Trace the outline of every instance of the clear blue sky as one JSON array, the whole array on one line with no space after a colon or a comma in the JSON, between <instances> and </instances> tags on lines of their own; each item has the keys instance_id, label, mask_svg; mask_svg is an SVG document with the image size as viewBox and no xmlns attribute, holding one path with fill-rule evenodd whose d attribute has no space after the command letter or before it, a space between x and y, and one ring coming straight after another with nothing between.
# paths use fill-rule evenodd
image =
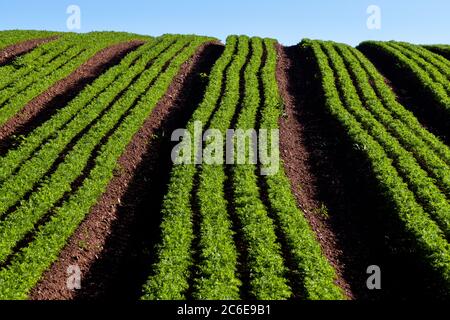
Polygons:
<instances>
[{"instance_id":1,"label":"clear blue sky","mask_svg":"<svg viewBox=\"0 0 450 320\"><path fill-rule=\"evenodd\" d=\"M417 43L450 43L450 1L446 0L314 0L303 1L299 0L225 0L221 1L207 0L128 0L124 1L108 0L41 0L37 1L23 0L0 0L0 30L13 29L42 29L60 31L66 31L67 7L73 3L81 8L81 32L100 30L128 31L142 34L157 35L165 33L193 33L214 36L223 40L230 34L243 34L277 38L282 44L295 44L305 37L339 41L355 45L365 39L402 40ZM368 15L366 11L368 6L374 4L381 8L381 30L369 30L366 25Z\"/></svg>"}]
</instances>

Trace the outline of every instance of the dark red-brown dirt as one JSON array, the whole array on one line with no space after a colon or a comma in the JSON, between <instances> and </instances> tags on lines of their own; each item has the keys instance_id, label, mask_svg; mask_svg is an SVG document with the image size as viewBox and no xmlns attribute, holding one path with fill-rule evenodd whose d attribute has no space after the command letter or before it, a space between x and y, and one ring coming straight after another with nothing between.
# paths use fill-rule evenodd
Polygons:
<instances>
[{"instance_id":1,"label":"dark red-brown dirt","mask_svg":"<svg viewBox=\"0 0 450 320\"><path fill-rule=\"evenodd\" d=\"M31 51L40 45L54 40L60 36L54 36L46 38L29 40L12 45L0 51L0 67L8 64L18 57L27 53Z\"/></svg>"},{"instance_id":2,"label":"dark red-brown dirt","mask_svg":"<svg viewBox=\"0 0 450 320\"><path fill-rule=\"evenodd\" d=\"M120 168L104 193L62 251L58 260L44 275L40 282L31 293L30 298L36 300L66 299L73 300L91 300L122 299L128 301L138 300L141 292L141 287L149 274L154 256L153 248L159 239L160 213L162 200L166 190L172 164L170 156L173 144L169 139L173 130L184 127L191 115L202 99L207 82L203 74L209 74L213 64L223 51L223 45L213 42L202 46L193 57L184 64L163 98L135 136L119 160ZM78 291L71 291L66 288L66 270L69 265L78 265L82 272L82 289Z\"/></svg>"},{"instance_id":3,"label":"dark red-brown dirt","mask_svg":"<svg viewBox=\"0 0 450 320\"><path fill-rule=\"evenodd\" d=\"M66 78L56 83L46 91L31 101L19 112L12 118L2 126L0 126L0 155L5 153L15 142L14 136L26 135L31 132L41 124L52 117L60 108L64 106L81 92L85 86L91 83L106 70L110 67L116 65L124 56L144 43L145 42L136 40L122 43L103 49L92 57Z\"/></svg>"},{"instance_id":4,"label":"dark red-brown dirt","mask_svg":"<svg viewBox=\"0 0 450 320\"><path fill-rule=\"evenodd\" d=\"M300 60L300 52L292 48L285 48L278 46L278 54L277 77L279 87L285 106L284 116L280 119L280 149L286 173L291 182L293 192L297 200L298 206L302 209L315 232L325 254L337 272L338 278L337 282L349 298L354 298L351 287L343 277L342 249L338 245L336 237L330 227L326 217L323 213L325 209L323 199L320 199L318 192L318 178L313 173L310 162L312 157L311 152L321 152L316 147L315 151L308 149L306 139L310 139L311 144L315 142L318 146L325 146L326 142L318 131L320 118L316 123L304 123L313 117L312 111L307 109L308 105L306 90L306 76L300 63L295 63L295 59Z\"/></svg>"}]
</instances>

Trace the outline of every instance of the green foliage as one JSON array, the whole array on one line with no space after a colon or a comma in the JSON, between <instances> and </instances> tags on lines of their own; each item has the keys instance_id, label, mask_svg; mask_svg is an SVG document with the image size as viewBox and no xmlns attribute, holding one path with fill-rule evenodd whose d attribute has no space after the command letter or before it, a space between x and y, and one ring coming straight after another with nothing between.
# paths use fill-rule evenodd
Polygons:
<instances>
[{"instance_id":1,"label":"green foliage","mask_svg":"<svg viewBox=\"0 0 450 320\"><path fill-rule=\"evenodd\" d=\"M161 225L162 239L158 249L158 258L152 269L152 274L144 286L142 299L155 300L178 300L186 298L185 294L189 286L188 281L191 275L190 268L192 268L192 255L191 250L194 237L192 222L191 194L194 187L194 178L198 169L193 165L178 165L173 168L167 193L164 199L162 212L163 220ZM229 64L233 61L238 41L236 37L232 36L227 39L227 43L224 53L216 62L211 72L209 82L202 102L195 111L186 128L191 134L193 144L195 144L194 135L194 122L208 123L220 98L221 90L224 84L223 75Z\"/></svg>"},{"instance_id":2,"label":"green foliage","mask_svg":"<svg viewBox=\"0 0 450 320\"><path fill-rule=\"evenodd\" d=\"M60 33L56 32L45 31L25 30L8 30L6 31L0 31L0 50L2 50L9 46L22 42L30 40L38 39L42 39L54 36L60 35Z\"/></svg>"},{"instance_id":3,"label":"green foliage","mask_svg":"<svg viewBox=\"0 0 450 320\"><path fill-rule=\"evenodd\" d=\"M128 41L135 39L144 39L149 40L150 38L122 33L98 32L84 34L65 34L55 41L45 44L28 54L22 57L11 66L0 68L0 125L4 124L30 101L44 92L55 83L65 78L95 54L105 48L118 43Z\"/></svg>"},{"instance_id":4,"label":"green foliage","mask_svg":"<svg viewBox=\"0 0 450 320\"><path fill-rule=\"evenodd\" d=\"M247 245L248 255L247 267L250 271L251 294L258 300L275 300L288 299L292 294L285 277L286 270L275 230L274 222L269 216L267 209L262 201L257 179L257 166L249 164L234 165L232 177L234 200L234 204L239 222L242 227L243 238ZM252 55L244 75L244 94L241 111L235 128L244 130L256 128L256 117L262 100L259 89L259 73L262 68L263 50L263 41L258 38L252 38ZM245 153L252 155L252 148L246 148ZM239 92L238 86L234 91Z\"/></svg>"},{"instance_id":5,"label":"green foliage","mask_svg":"<svg viewBox=\"0 0 450 320\"><path fill-rule=\"evenodd\" d=\"M199 268L199 274L195 282L194 299L239 299L239 288L241 284L236 276L237 266L237 253L233 238L228 210L228 203L225 197L224 186L226 177L223 165L211 165L203 164L200 170L199 183L197 194L199 202L200 224L200 244L201 260ZM210 128L218 129L223 134L222 138L225 139L225 131L230 128L232 118L236 111L240 95L240 72L246 61L249 51L249 39L245 37L239 37L237 51L233 61L228 68L225 79L225 90L217 110L211 119Z\"/></svg>"},{"instance_id":6,"label":"green foliage","mask_svg":"<svg viewBox=\"0 0 450 320\"><path fill-rule=\"evenodd\" d=\"M362 50L368 50L378 54L387 55L396 62L398 68L407 74L426 92L427 92L434 101L441 109L447 118L450 119L450 83L448 80L449 68L448 66L441 70L426 60L417 53L410 49L411 46L406 47L392 42L382 42L368 41L360 44L358 48ZM438 59L436 55L431 54L434 62ZM426 54L429 60L430 54ZM443 71L447 77L442 74Z\"/></svg>"},{"instance_id":7,"label":"green foliage","mask_svg":"<svg viewBox=\"0 0 450 320\"><path fill-rule=\"evenodd\" d=\"M439 55L444 59L445 59L448 61L450 58L450 45L424 45L423 47L430 51Z\"/></svg>"}]
</instances>

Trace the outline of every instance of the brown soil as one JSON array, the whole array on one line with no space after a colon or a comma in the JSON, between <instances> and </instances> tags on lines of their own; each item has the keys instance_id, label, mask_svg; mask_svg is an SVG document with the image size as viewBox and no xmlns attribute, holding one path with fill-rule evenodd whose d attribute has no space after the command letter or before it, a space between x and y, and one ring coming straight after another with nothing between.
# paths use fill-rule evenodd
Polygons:
<instances>
[{"instance_id":1,"label":"brown soil","mask_svg":"<svg viewBox=\"0 0 450 320\"><path fill-rule=\"evenodd\" d=\"M201 73L209 73L213 64L223 51L223 46L216 43L209 43L202 46L192 58L184 64L163 98L128 146L125 152L118 161L121 169L117 173L96 205L72 237L60 255L59 260L44 274L42 279L30 294L30 298L36 300L74 300L94 299L101 300L111 298L115 299L136 300L140 294L141 287L150 271L151 262L154 257L153 249L159 238L160 208L169 177L171 166L170 154L172 147L170 136L173 130L184 126L202 98L206 82ZM66 287L66 270L69 265L78 265L83 273L82 291L69 291Z\"/></svg>"},{"instance_id":2,"label":"brown soil","mask_svg":"<svg viewBox=\"0 0 450 320\"><path fill-rule=\"evenodd\" d=\"M60 36L55 36L46 38L37 39L21 42L17 44L12 45L0 51L0 67L8 64L12 61L19 56L23 55L31 51L40 45L57 39Z\"/></svg>"},{"instance_id":3,"label":"brown soil","mask_svg":"<svg viewBox=\"0 0 450 320\"><path fill-rule=\"evenodd\" d=\"M338 246L335 234L333 233L325 216L320 214L323 203L319 198L317 187L317 178L313 175L310 163L311 157L310 153L305 144L305 134L308 134L307 128L300 120L305 110L300 109L305 105L304 96L298 95L297 99L290 94L289 81L289 74L293 67L286 50L278 46L278 55L277 78L280 90L285 106L285 113L280 122L280 146L281 154L284 164L286 173L291 182L293 192L297 200L298 206L302 209L316 234L324 253L335 269L338 275L337 284L343 289L349 298L354 298L351 287L343 277L343 263L341 260L342 251Z\"/></svg>"},{"instance_id":4,"label":"brown soil","mask_svg":"<svg viewBox=\"0 0 450 320\"><path fill-rule=\"evenodd\" d=\"M26 105L21 111L2 126L0 128L0 155L6 151L16 142L12 135L18 136L27 134L52 117L58 109L64 106L81 92L85 86L91 83L108 68L118 63L124 56L145 42L136 40L122 43L103 49L87 61L65 79L61 80Z\"/></svg>"}]
</instances>

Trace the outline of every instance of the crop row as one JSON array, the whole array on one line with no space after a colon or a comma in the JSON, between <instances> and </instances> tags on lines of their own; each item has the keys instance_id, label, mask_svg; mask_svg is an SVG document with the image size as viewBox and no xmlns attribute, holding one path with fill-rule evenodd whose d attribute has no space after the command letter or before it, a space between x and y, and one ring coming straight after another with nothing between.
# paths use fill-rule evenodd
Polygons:
<instances>
[{"instance_id":1,"label":"crop row","mask_svg":"<svg viewBox=\"0 0 450 320\"><path fill-rule=\"evenodd\" d=\"M415 194L409 188L396 168L402 161L411 162L410 154L393 159L387 154L401 151L399 149L395 150L386 143L391 144L393 139L389 139L380 128L379 132L365 126L363 121L370 117L356 114L356 110L362 108L350 78L344 76L342 57L332 54L332 48L328 45L324 45L324 49L330 55L325 54L319 42L304 41L302 45L305 49L312 52L315 56L322 81L322 87L325 98L325 104L331 115L335 118L354 144L362 146L361 151L367 159L382 191L387 203L391 204L397 214L396 218L401 222L405 230L416 243L416 250L422 253L424 259L442 278L447 287L450 283L450 247L438 225L432 220L422 206L417 202Z\"/></svg>"},{"instance_id":2,"label":"crop row","mask_svg":"<svg viewBox=\"0 0 450 320\"><path fill-rule=\"evenodd\" d=\"M448 60L444 63L438 59L443 57L441 57L419 46L407 43L388 42L388 45L393 48L400 51L409 59L416 64L426 72L430 75L434 82L441 84L445 89L448 95L450 92L450 86L449 81L450 70L448 66Z\"/></svg>"},{"instance_id":3,"label":"crop row","mask_svg":"<svg viewBox=\"0 0 450 320\"><path fill-rule=\"evenodd\" d=\"M246 247L248 257L246 263L250 277L250 290L251 296L259 300L280 300L287 299L292 296L292 292L286 281L286 269L277 237L273 220L269 216L268 209L263 202L260 190L262 186L258 186L257 166L252 164L239 164L232 167L233 201L237 217ZM260 71L263 63L263 54L267 51L263 46L263 42L258 38L252 39L253 57L244 75L245 86L243 91L244 95L242 103L242 108L237 120L236 129L245 131L256 128L257 117L262 99L259 84ZM255 142L250 137L243 149L235 151L244 152L246 158L250 159L256 156L252 147Z\"/></svg>"},{"instance_id":4,"label":"crop row","mask_svg":"<svg viewBox=\"0 0 450 320\"><path fill-rule=\"evenodd\" d=\"M450 165L450 149L435 136L423 127L413 113L409 111L397 101L397 97L391 89L385 82L383 77L370 61L369 62L359 50L351 50L351 52L363 68L372 83L377 96L384 105L387 110L396 118L404 124L409 127L412 132L425 142L428 146L435 153L448 165ZM355 67L359 69L358 65L355 63Z\"/></svg>"},{"instance_id":5,"label":"crop row","mask_svg":"<svg viewBox=\"0 0 450 320\"><path fill-rule=\"evenodd\" d=\"M30 40L47 38L53 36L60 34L56 32L43 31L39 31L17 30L8 30L6 31L0 31L0 50L2 50L9 46L22 42Z\"/></svg>"},{"instance_id":6,"label":"crop row","mask_svg":"<svg viewBox=\"0 0 450 320\"><path fill-rule=\"evenodd\" d=\"M0 177L1 185L2 204L0 208L0 215L4 214L6 210L30 190L39 179L47 172L59 155L73 140L78 135L100 120L113 106L115 99L133 83L133 79L141 74L150 60L154 58L171 43L169 39L149 50L141 59L106 90L87 105L82 105L84 93L73 103L69 105L68 116L65 108L49 121L45 123L25 138L19 148L12 150L3 158ZM56 122L61 128L57 135L52 136L53 126ZM77 110L85 110L75 114L72 109L73 104ZM60 120L71 120L67 123ZM73 119L68 117L74 115Z\"/></svg>"},{"instance_id":7,"label":"crop row","mask_svg":"<svg viewBox=\"0 0 450 320\"><path fill-rule=\"evenodd\" d=\"M437 54L448 60L450 60L450 45L425 45L424 48Z\"/></svg>"},{"instance_id":8,"label":"crop row","mask_svg":"<svg viewBox=\"0 0 450 320\"><path fill-rule=\"evenodd\" d=\"M450 91L449 86L449 82L438 82L434 79L441 79L442 75L438 70L428 63L428 68L422 68L417 62L405 55L405 49L400 50L388 43L368 41L370 42L363 42L358 48L364 52L367 51L372 51L380 55L386 55L396 61L397 66L404 72L412 77L420 86L423 90L429 94L445 115L445 117L450 117L450 99L449 95ZM417 59L421 59L416 53L415 55Z\"/></svg>"},{"instance_id":9,"label":"crop row","mask_svg":"<svg viewBox=\"0 0 450 320\"><path fill-rule=\"evenodd\" d=\"M0 292L2 298L13 299L24 299L29 291L38 280L41 275L56 258L70 236L106 188L113 175L118 160L128 144L150 114L154 107L164 94L183 63L192 56L200 45L211 39L199 37L180 37L181 47L174 46L155 60L151 67L143 72L135 83L115 102L113 107L75 144L58 167L22 207L30 213L23 216L22 222L29 223L38 209L46 212L51 209L52 215L47 223L40 226L31 243L26 247L20 250L0 272ZM71 184L81 173L92 158L92 168L88 168L87 177L73 191ZM62 197L65 193L67 197L59 206L53 207L54 200ZM38 204L30 200L36 193L41 193Z\"/></svg>"},{"instance_id":10,"label":"crop row","mask_svg":"<svg viewBox=\"0 0 450 320\"><path fill-rule=\"evenodd\" d=\"M9 97L8 92L16 86L16 83L19 83L25 79L32 79L32 77L28 77L38 72L44 66L48 67L51 63L53 68L57 68L59 62L59 65L64 62L65 53L73 54L74 50L77 49L73 41L69 41L70 36L64 36L59 40L52 43L41 46L35 49L30 53L16 59L9 65L0 68L3 76L0 80L0 89L2 99L2 103Z\"/></svg>"},{"instance_id":11,"label":"crop row","mask_svg":"<svg viewBox=\"0 0 450 320\"><path fill-rule=\"evenodd\" d=\"M0 93L0 125L2 125L19 111L30 101L36 97L58 81L66 77L100 50L117 43L132 40L134 36L118 33L93 33L84 35L68 35L55 42L49 43L42 46L44 50L53 46L60 50L61 54L52 58L50 63L45 63L30 71L26 76L18 78L10 87L4 87ZM63 50L65 43L61 47L60 42L69 42L71 45L68 50ZM46 54L44 60L48 58ZM17 71L27 70L28 68Z\"/></svg>"},{"instance_id":12,"label":"crop row","mask_svg":"<svg viewBox=\"0 0 450 320\"><path fill-rule=\"evenodd\" d=\"M448 79L446 80L450 80L450 61L439 55L432 52L432 51L428 50L423 47L416 45L408 43L402 42L396 42L395 45L404 50L407 50L412 53L417 55L422 58L426 62L432 65Z\"/></svg>"},{"instance_id":13,"label":"crop row","mask_svg":"<svg viewBox=\"0 0 450 320\"><path fill-rule=\"evenodd\" d=\"M196 276L194 298L202 300L208 300L239 299L239 288L242 282L237 277L237 250L233 238L232 226L228 210L229 205L225 195L224 187L226 178L224 167L221 163L204 163L199 170L199 181L197 191L200 231L199 248L194 248L200 251L199 272ZM237 112L240 95L240 77L244 70L249 70L245 63L250 59L250 40L246 37L239 37L239 45L237 54L227 73L224 95L222 97L218 108L210 121L210 127L219 130L222 135L221 139L225 139L225 133L230 127L233 116ZM219 154L213 156L224 160L223 150L211 150ZM211 141L207 139L205 149L207 149ZM216 238L216 234L221 236Z\"/></svg>"}]
</instances>

